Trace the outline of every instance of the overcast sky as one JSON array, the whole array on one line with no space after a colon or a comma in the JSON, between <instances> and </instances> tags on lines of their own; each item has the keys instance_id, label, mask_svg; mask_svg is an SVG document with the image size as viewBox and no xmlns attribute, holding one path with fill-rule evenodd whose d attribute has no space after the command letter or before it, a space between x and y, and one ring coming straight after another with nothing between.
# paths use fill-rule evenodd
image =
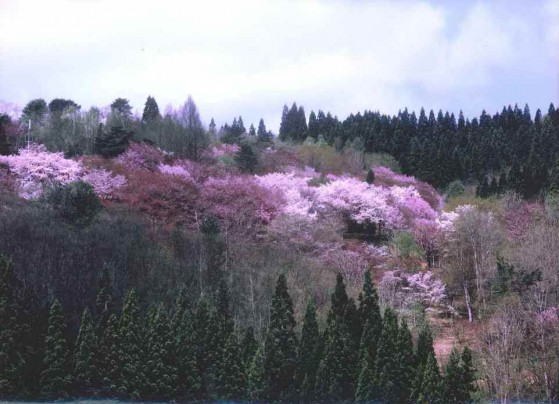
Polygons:
<instances>
[{"instance_id":1,"label":"overcast sky","mask_svg":"<svg viewBox=\"0 0 559 404\"><path fill-rule=\"evenodd\" d=\"M218 126L241 114L246 125L263 117L273 130L277 130L283 105L295 101L305 107L305 111L323 109L343 118L352 111L375 110L392 114L405 107L457 111L461 109L469 116L478 115L484 108L492 113L509 103L529 104L533 113L539 107L546 110L550 102L559 103L559 0L445 1L220 1L56 0L20 1L0 0L0 99L22 105L34 98L71 98L83 107L108 105L116 97L128 98L135 109L141 111L148 95L154 95L162 111L168 103L178 107L191 93L206 123L214 116Z\"/></svg>"}]
</instances>

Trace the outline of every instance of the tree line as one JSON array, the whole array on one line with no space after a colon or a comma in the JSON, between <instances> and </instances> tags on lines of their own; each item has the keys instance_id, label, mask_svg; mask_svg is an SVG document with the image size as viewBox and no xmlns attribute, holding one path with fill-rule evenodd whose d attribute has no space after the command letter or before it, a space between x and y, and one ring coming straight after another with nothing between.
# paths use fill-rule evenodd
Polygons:
<instances>
[{"instance_id":1,"label":"tree line","mask_svg":"<svg viewBox=\"0 0 559 404\"><path fill-rule=\"evenodd\" d=\"M444 372L440 370L435 357L431 332L427 324L421 328L415 345L406 322L388 307L381 316L376 289L368 272L357 304L347 295L343 277L338 274L325 329L320 331L314 302L309 298L299 338L285 276L279 275L270 307L268 330L259 342L251 328L235 329L226 285L222 282L212 298L203 296L193 308L183 292L169 310L162 304L153 304L144 311L134 289L127 293L120 313L115 312L110 275L103 270L94 307L84 309L76 337L69 337L62 304L55 297L48 312L44 311L40 319L31 318L33 300L19 281L9 260L3 258L0 267L0 319L3 326L0 332L0 397L5 398L31 398L54 399L73 397L113 397L129 399L163 400L174 399L182 401L215 399L232 400L307 402L329 401L440 402L466 402L475 388L475 374L470 349L453 350Z\"/></svg>"},{"instance_id":2,"label":"tree line","mask_svg":"<svg viewBox=\"0 0 559 404\"><path fill-rule=\"evenodd\" d=\"M545 115L538 109L533 118L528 105L521 109L516 105L506 107L492 116L484 110L478 118L466 119L461 110L458 116L441 110L436 114L432 109L428 115L422 107L418 115L405 109L394 116L371 111L349 115L343 122L329 113L311 111L307 124L303 107L293 103L291 108L284 106L279 134L279 139L302 143L305 139L321 140L341 150L345 147L353 147L368 152L390 153L398 160L404 173L412 175L439 188L445 187L455 180L480 183L480 194L488 195L511 189L528 198L536 197L556 183L558 174L559 112L552 103Z\"/></svg>"}]
</instances>

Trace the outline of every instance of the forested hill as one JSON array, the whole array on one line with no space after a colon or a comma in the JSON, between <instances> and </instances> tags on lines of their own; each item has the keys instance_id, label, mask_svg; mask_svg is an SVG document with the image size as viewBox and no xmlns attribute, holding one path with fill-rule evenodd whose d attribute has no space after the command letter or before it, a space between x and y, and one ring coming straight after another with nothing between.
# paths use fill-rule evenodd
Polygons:
<instances>
[{"instance_id":1,"label":"forested hill","mask_svg":"<svg viewBox=\"0 0 559 404\"><path fill-rule=\"evenodd\" d=\"M341 122L329 113L311 111L307 123L303 107L299 107L294 103L291 108L284 106L279 134L279 139L301 142L309 138L316 140L320 138L339 149L349 146L369 152L382 152L391 154L398 160L404 173L413 175L439 188L445 187L454 180L475 181L485 185L481 191L484 196L510 189L514 190L528 198L538 196L542 190L548 186L550 175L556 175L559 138L559 112L552 103L545 115L538 109L533 117L527 104L522 110L517 105L504 107L502 111L491 116L484 109L479 118L465 119L463 113L455 114L439 110L437 114L432 110L427 114L423 108L418 115L405 109L394 116L368 111L351 115Z\"/></svg>"}]
</instances>

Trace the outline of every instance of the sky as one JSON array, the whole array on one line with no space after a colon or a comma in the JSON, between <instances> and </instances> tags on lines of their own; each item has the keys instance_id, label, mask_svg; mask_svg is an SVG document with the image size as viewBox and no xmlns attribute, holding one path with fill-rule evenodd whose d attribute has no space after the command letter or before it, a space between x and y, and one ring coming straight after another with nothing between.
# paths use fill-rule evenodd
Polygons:
<instances>
[{"instance_id":1,"label":"sky","mask_svg":"<svg viewBox=\"0 0 559 404\"><path fill-rule=\"evenodd\" d=\"M206 124L213 118L220 125L242 114L246 126L263 118L271 130L277 131L283 105L302 104L307 114L312 110L330 111L341 119L353 112L372 110L393 114L406 107L417 111L421 108L457 112L462 109L467 116L477 116L483 108L492 114L508 104L529 105L533 114L537 108L547 111L550 101L559 106L559 0L431 1L286 1L278 0L240 1L36 0L16 1L0 0L0 100L24 106L31 99L71 98L84 108L108 106L116 97L127 98L140 115L148 94L155 97L162 111L169 105L177 107L192 95Z\"/></svg>"}]
</instances>

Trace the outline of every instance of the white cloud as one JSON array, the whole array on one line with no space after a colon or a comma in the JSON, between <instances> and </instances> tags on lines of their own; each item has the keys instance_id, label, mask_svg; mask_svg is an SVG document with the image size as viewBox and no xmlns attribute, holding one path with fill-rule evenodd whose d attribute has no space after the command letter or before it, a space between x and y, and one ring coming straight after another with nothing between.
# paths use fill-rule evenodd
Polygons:
<instances>
[{"instance_id":1,"label":"white cloud","mask_svg":"<svg viewBox=\"0 0 559 404\"><path fill-rule=\"evenodd\" d=\"M518 15L508 10L505 3L473 3L464 8L464 15L453 21L449 15L456 12L451 3L435 4L423 1L376 2L300 1L175 1L141 2L133 1L54 0L50 1L3 1L0 16L0 54L0 95L8 100L23 103L34 97L70 97L83 105L105 105L118 96L128 97L137 109L141 109L148 94L154 95L161 105L182 103L188 94L193 95L207 121L213 115L220 123L242 114L247 122L256 122L262 115L270 126L277 128L282 105L295 100L307 108L330 110L341 117L358 110L375 109L392 113L403 107L463 108L477 113L483 107L499 107L493 95L504 85L502 74L515 76L516 72L552 75L552 69L546 65L558 53L559 35L557 25L549 22L559 11L558 1L547 1L541 18ZM535 88L544 104L550 101L541 88ZM536 99L535 95L518 92L517 98Z\"/></svg>"}]
</instances>

